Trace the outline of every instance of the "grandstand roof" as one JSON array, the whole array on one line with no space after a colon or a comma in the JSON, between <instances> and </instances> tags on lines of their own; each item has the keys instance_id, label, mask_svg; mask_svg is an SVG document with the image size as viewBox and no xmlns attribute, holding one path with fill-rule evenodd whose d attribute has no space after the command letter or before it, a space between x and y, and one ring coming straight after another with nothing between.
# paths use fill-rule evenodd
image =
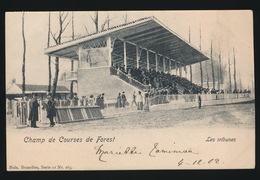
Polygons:
<instances>
[{"instance_id":1,"label":"grandstand roof","mask_svg":"<svg viewBox=\"0 0 260 180\"><path fill-rule=\"evenodd\" d=\"M182 38L177 34L167 27L154 17L146 17L124 24L112 27L108 29L102 31L77 38L77 39L65 42L59 45L56 45L45 49L45 54L58 57L71 59L78 60L78 56L76 52L79 44L86 43L90 43L96 40L104 38L108 36L115 38L122 39L127 42L135 44L142 48L149 49L150 51L158 53L185 65L193 64L202 61L210 59L191 44ZM127 56L135 57L135 51L136 47L130 44L127 48ZM113 53L116 53L122 51L122 42L118 41L115 41Z\"/></svg>"}]
</instances>

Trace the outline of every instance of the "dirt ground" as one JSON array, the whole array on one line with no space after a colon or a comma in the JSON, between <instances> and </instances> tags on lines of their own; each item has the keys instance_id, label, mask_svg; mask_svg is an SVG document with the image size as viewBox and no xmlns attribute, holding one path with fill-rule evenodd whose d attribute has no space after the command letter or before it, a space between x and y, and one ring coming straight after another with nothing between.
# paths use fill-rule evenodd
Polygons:
<instances>
[{"instance_id":1,"label":"dirt ground","mask_svg":"<svg viewBox=\"0 0 260 180\"><path fill-rule=\"evenodd\" d=\"M29 127L22 128L17 131L23 132L27 132L31 129L34 131L44 131L48 132L57 131L64 131L71 132L76 131L109 130L141 129L149 129L183 127L181 126L190 127L194 126L199 127L219 127L217 128L225 127L230 128L234 127L253 128L255 127L255 103L243 103L241 104L218 105L212 106L206 106L201 109L196 108L174 109L158 110L154 109L148 112L133 112L126 114L118 114L113 117L110 117L99 120L95 120L80 122L61 124L57 124L53 127L49 127L49 124L44 124L38 123L39 129L33 129ZM7 127L13 129L10 123L10 116L7 120Z\"/></svg>"},{"instance_id":2,"label":"dirt ground","mask_svg":"<svg viewBox=\"0 0 260 180\"><path fill-rule=\"evenodd\" d=\"M182 165L184 169L197 168L250 168L254 167L255 151L255 103L244 103L242 104L203 106L201 110L196 107L192 107L181 109L167 109L163 110L155 107L149 112L133 112L112 117L96 120L63 124L57 124L53 127L48 127L50 125L38 123L39 128L32 128L28 127L20 128L15 127L8 118L7 135L7 157L8 167L15 164L20 170L22 165L30 167L37 167L37 170L46 170L44 166L56 167L60 165L64 167L68 167L73 170L128 169L171 169L180 168L177 163L183 158L188 164L194 162L200 158L207 162L214 157L221 160L221 165L217 164L201 166ZM113 142L104 142L104 149L117 151L128 147L137 147L143 154L134 156L119 156L105 155L104 157L109 163L101 163L98 159L95 148L102 143L97 141L98 137L113 139ZM159 143L160 148L173 149L178 148L183 149L190 148L200 154L159 154L156 158L152 158L148 155L155 142ZM69 139L73 138L82 139L82 142L64 142L60 138ZM235 142L217 142L218 138L235 139ZM37 143L26 142L26 138L32 138L37 140ZM217 140L214 142L206 142L208 138ZM93 137L93 142L86 141ZM55 143L49 141L56 138ZM31 168L28 170L36 170Z\"/></svg>"}]
</instances>

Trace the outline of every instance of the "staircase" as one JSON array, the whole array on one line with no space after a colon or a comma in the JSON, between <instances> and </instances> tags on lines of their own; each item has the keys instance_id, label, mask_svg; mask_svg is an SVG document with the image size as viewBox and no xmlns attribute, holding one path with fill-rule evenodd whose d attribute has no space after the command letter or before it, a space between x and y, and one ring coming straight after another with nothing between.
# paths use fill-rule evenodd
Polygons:
<instances>
[{"instance_id":1,"label":"staircase","mask_svg":"<svg viewBox=\"0 0 260 180\"><path fill-rule=\"evenodd\" d=\"M130 77L126 74L121 71L116 69L113 67L111 67L110 70L110 74L113 75L114 75L120 79L133 86L139 89L140 91L145 92L145 91L150 89L151 87L149 85L145 85L138 81ZM186 89L186 88L182 86L177 83L175 83L176 85L176 89L177 87L178 94L183 94L184 89Z\"/></svg>"},{"instance_id":2,"label":"staircase","mask_svg":"<svg viewBox=\"0 0 260 180\"><path fill-rule=\"evenodd\" d=\"M116 69L112 67L110 69L110 74L113 75L129 84L134 87L136 88L142 92L144 92L150 89L150 86L149 85L145 85L138 81L130 77L126 74L121 71Z\"/></svg>"}]
</instances>

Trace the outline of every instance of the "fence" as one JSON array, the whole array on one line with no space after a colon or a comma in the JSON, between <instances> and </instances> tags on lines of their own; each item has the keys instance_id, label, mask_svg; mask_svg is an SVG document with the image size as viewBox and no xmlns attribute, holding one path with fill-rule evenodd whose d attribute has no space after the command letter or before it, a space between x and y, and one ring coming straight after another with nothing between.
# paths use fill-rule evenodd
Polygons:
<instances>
[{"instance_id":1,"label":"fence","mask_svg":"<svg viewBox=\"0 0 260 180\"><path fill-rule=\"evenodd\" d=\"M8 117L10 117L10 123L14 125L21 126L25 126L30 125L30 121L28 119L30 111L30 100L19 100L21 101L11 100L13 101L5 100L7 101L6 112ZM47 114L45 110L44 109L45 104L44 101L40 100L39 101L39 105L40 105L38 110L39 116L39 120L37 120L41 123L49 123L49 120L46 118Z\"/></svg>"},{"instance_id":2,"label":"fence","mask_svg":"<svg viewBox=\"0 0 260 180\"><path fill-rule=\"evenodd\" d=\"M81 121L95 119L102 119L103 117L103 116L100 110L99 106L87 106L85 107L80 106L76 107L58 107L56 108L57 116L57 122L60 123L76 122Z\"/></svg>"},{"instance_id":3,"label":"fence","mask_svg":"<svg viewBox=\"0 0 260 180\"><path fill-rule=\"evenodd\" d=\"M100 110L99 106L90 105L87 100L57 100L56 105L57 113L57 117L56 122L60 123L67 122L71 122L84 120L89 119L98 119L103 118L103 114L105 116L126 113L134 111L138 111L136 104L132 104L131 100L126 102L125 107L120 107L116 108L117 99L107 99L104 104L104 108ZM29 114L30 110L29 101L7 101L6 112L11 118L12 123L18 125L29 125L30 121L28 121ZM143 100L145 106L151 106L160 104L164 104L174 102L197 102L198 96L197 94L182 94L180 95L160 95ZM227 99L250 98L254 99L255 98L253 93L246 93L230 94L226 93L224 94L201 94L202 101L211 101ZM45 123L50 123L46 116L47 114L45 108L46 104L45 101L39 100L39 122L44 124Z\"/></svg>"},{"instance_id":4,"label":"fence","mask_svg":"<svg viewBox=\"0 0 260 180\"><path fill-rule=\"evenodd\" d=\"M183 94L181 95L160 95L153 97L149 99L149 104L150 106L155 105L169 103L173 101L180 102L197 102L198 96L197 94ZM231 94L226 93L224 94L201 94L201 97L202 101L207 101L220 100L229 99L248 98L254 98L254 94L249 93Z\"/></svg>"}]
</instances>

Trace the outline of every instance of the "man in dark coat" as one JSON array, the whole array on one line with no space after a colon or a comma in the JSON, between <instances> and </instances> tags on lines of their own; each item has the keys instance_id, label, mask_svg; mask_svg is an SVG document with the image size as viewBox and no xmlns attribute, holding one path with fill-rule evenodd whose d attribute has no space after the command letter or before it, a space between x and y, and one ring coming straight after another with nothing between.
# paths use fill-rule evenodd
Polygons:
<instances>
[{"instance_id":1,"label":"man in dark coat","mask_svg":"<svg viewBox=\"0 0 260 180\"><path fill-rule=\"evenodd\" d=\"M52 128L55 124L53 118L56 117L55 102L51 97L52 96L47 96L47 110L46 108L47 112L47 119L48 117L50 121L50 125Z\"/></svg>"},{"instance_id":2,"label":"man in dark coat","mask_svg":"<svg viewBox=\"0 0 260 180\"><path fill-rule=\"evenodd\" d=\"M38 110L39 104L38 102L35 94L31 95L33 96L30 103L30 110L29 119L31 122L31 127L34 128L38 128L36 125L36 121L38 121Z\"/></svg>"},{"instance_id":3,"label":"man in dark coat","mask_svg":"<svg viewBox=\"0 0 260 180\"><path fill-rule=\"evenodd\" d=\"M199 91L198 96L198 106L200 110L201 108L201 95Z\"/></svg>"}]
</instances>

